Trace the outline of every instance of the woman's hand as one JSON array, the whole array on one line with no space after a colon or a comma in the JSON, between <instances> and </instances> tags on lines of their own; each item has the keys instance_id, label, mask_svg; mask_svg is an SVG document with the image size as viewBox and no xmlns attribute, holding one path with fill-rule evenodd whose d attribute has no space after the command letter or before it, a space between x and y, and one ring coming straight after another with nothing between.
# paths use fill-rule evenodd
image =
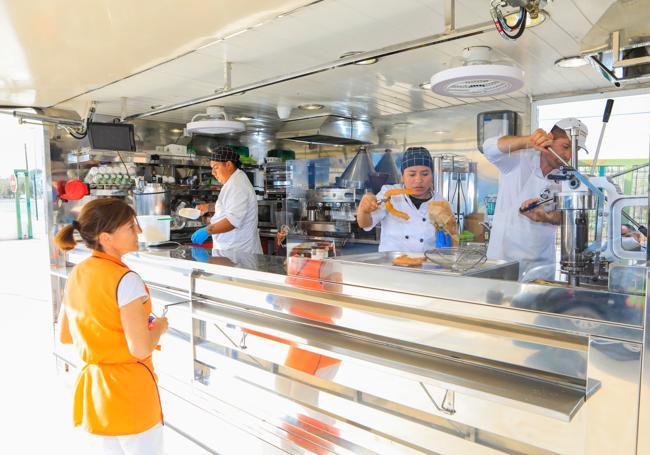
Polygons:
<instances>
[{"instance_id":1,"label":"woman's hand","mask_svg":"<svg viewBox=\"0 0 650 455\"><path fill-rule=\"evenodd\" d=\"M167 331L168 327L168 321L167 317L158 317L153 319L149 326L149 331L155 331L158 336L159 337Z\"/></svg>"},{"instance_id":2,"label":"woman's hand","mask_svg":"<svg viewBox=\"0 0 650 455\"><path fill-rule=\"evenodd\" d=\"M365 194L364 195L359 204L358 211L365 214L369 214L377 210L378 208L377 196L370 192Z\"/></svg>"}]
</instances>

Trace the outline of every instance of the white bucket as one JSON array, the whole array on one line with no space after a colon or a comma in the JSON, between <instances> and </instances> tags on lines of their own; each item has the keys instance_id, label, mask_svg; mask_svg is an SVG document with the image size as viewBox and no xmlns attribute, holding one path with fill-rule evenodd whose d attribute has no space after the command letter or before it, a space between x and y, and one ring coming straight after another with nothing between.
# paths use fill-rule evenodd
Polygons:
<instances>
[{"instance_id":1,"label":"white bucket","mask_svg":"<svg viewBox=\"0 0 650 455\"><path fill-rule=\"evenodd\" d=\"M172 218L170 216L158 215L140 215L136 217L142 231L138 236L139 243L152 244L168 241L170 240L170 227Z\"/></svg>"}]
</instances>

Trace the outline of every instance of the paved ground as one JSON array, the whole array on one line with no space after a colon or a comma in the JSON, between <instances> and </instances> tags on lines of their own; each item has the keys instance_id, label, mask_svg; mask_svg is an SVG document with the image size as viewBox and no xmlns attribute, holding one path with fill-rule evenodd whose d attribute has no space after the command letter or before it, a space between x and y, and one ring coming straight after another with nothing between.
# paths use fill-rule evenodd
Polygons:
<instances>
[{"instance_id":1,"label":"paved ground","mask_svg":"<svg viewBox=\"0 0 650 455\"><path fill-rule=\"evenodd\" d=\"M83 453L70 423L70 402L68 391L56 374L52 350L51 305L49 298L49 282L47 252L42 241L33 240L29 241L0 241L0 256L3 261L0 291L0 340L2 348L2 373L0 377L0 426L3 436L0 440L0 453L24 454L47 453Z\"/></svg>"},{"instance_id":2,"label":"paved ground","mask_svg":"<svg viewBox=\"0 0 650 455\"><path fill-rule=\"evenodd\" d=\"M82 433L72 428L70 385L56 372L52 349L53 333L51 315L49 269L46 244L41 240L25 240L21 241L0 241L0 257L3 262L0 275L0 348L1 357L0 382L0 454L24 455L43 454L91 454ZM168 431L165 435L167 453L188 455L202 452L190 447L173 432Z\"/></svg>"}]
</instances>

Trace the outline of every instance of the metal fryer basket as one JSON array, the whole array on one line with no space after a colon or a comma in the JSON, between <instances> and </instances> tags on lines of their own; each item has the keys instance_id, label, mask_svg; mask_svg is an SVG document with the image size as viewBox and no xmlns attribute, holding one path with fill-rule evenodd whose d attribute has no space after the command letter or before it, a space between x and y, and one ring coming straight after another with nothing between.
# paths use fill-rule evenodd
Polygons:
<instances>
[{"instance_id":1,"label":"metal fryer basket","mask_svg":"<svg viewBox=\"0 0 650 455\"><path fill-rule=\"evenodd\" d=\"M481 248L461 246L463 247L455 247L439 248L425 251L424 255L430 261L440 266L448 269L452 271L464 273L485 263L487 259L486 252Z\"/></svg>"}]
</instances>

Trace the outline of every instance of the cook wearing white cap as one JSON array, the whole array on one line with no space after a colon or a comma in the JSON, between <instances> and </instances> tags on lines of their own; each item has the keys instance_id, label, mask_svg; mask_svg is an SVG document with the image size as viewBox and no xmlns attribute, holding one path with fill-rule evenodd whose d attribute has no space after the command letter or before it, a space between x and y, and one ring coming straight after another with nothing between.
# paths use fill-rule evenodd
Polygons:
<instances>
[{"instance_id":1,"label":"cook wearing white cap","mask_svg":"<svg viewBox=\"0 0 650 455\"><path fill-rule=\"evenodd\" d=\"M215 212L208 225L195 231L192 237L192 242L196 244L202 244L212 235L213 248L217 250L234 250L240 252L262 254L260 239L257 228L258 216L258 208L254 190L245 173L240 169L241 163L238 155L231 147L221 145L213 152L210 163L213 176L223 185L215 205Z\"/></svg>"},{"instance_id":2,"label":"cook wearing white cap","mask_svg":"<svg viewBox=\"0 0 650 455\"><path fill-rule=\"evenodd\" d=\"M552 275L555 262L555 240L557 226L560 222L560 213L555 211L546 212L544 205L520 214L519 209L539 200L544 192L560 190L558 186L545 177L564 163L551 152L548 147L568 163L571 159L571 145L570 128L578 129L578 146L584 149L588 129L584 123L574 118L565 118L556 123L549 133L539 128L528 136L504 136L487 139L483 146L485 157L500 170L496 207L487 254L490 259L514 260L520 262L520 276L538 266L547 266L546 271Z\"/></svg>"}]
</instances>

